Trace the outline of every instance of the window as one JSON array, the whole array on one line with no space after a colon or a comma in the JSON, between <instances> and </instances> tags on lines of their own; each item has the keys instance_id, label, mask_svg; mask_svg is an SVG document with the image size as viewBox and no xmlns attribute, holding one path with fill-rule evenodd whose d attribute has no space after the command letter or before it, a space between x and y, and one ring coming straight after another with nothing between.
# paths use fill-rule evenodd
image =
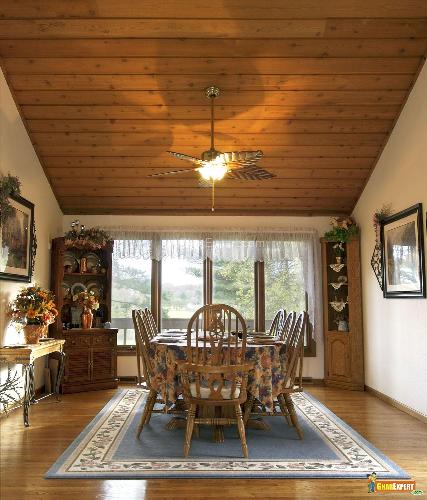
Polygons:
<instances>
[{"instance_id":1,"label":"window","mask_svg":"<svg viewBox=\"0 0 427 500\"><path fill-rule=\"evenodd\" d=\"M132 319L132 309L151 308L151 260L128 258L118 258L113 255L112 276L112 326L119 329L117 341L119 345L135 345L135 334Z\"/></svg>"},{"instance_id":2,"label":"window","mask_svg":"<svg viewBox=\"0 0 427 500\"><path fill-rule=\"evenodd\" d=\"M119 329L118 345L135 345L135 339L131 315L132 309L149 307L155 316L161 316L161 329L185 329L192 314L206 302L225 303L236 308L246 320L248 329L269 329L272 320L279 309L300 311L309 308L311 322L316 323L315 313L318 309L319 279L316 253L317 235L313 233L283 234L283 239L275 234L265 235L266 239L260 239L259 234L249 235L245 233L229 239L223 237L223 233L191 235L181 234L176 238L174 233L167 239L163 233L147 233L146 239L116 240L115 251L120 257L113 255L112 284L112 326ZM315 355L315 343L310 329L306 329L306 355ZM320 326L320 317L316 324Z\"/></svg>"},{"instance_id":3,"label":"window","mask_svg":"<svg viewBox=\"0 0 427 500\"><path fill-rule=\"evenodd\" d=\"M231 306L237 309L242 315L246 321L248 328L254 329L255 307L254 280L254 265L253 261L235 261L217 260L213 262L213 303L223 303Z\"/></svg>"},{"instance_id":4,"label":"window","mask_svg":"<svg viewBox=\"0 0 427 500\"><path fill-rule=\"evenodd\" d=\"M279 309L284 309L287 311L302 311L305 307L305 290L302 264L299 259L286 259L282 260L265 260L264 267L265 297L265 328L268 330L275 315Z\"/></svg>"},{"instance_id":5,"label":"window","mask_svg":"<svg viewBox=\"0 0 427 500\"><path fill-rule=\"evenodd\" d=\"M203 305L203 263L189 259L167 258L162 259L162 269L161 274L162 278L161 295L162 323L162 329L169 329L173 328L182 329L186 329L189 320L195 311Z\"/></svg>"}]
</instances>

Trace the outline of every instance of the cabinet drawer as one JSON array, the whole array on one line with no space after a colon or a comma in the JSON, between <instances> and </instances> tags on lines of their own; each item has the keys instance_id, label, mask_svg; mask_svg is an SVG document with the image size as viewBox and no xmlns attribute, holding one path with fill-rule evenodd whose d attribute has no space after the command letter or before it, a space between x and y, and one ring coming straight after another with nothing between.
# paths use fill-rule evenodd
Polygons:
<instances>
[{"instance_id":1,"label":"cabinet drawer","mask_svg":"<svg viewBox=\"0 0 427 500\"><path fill-rule=\"evenodd\" d=\"M91 343L90 340L91 342L90 336L86 335L73 334L69 335L65 334L67 335L64 336L66 341L65 346L66 348L75 347L89 347Z\"/></svg>"},{"instance_id":2,"label":"cabinet drawer","mask_svg":"<svg viewBox=\"0 0 427 500\"><path fill-rule=\"evenodd\" d=\"M108 334L95 334L92 338L92 346L96 347L100 346L109 347L115 347L116 345L116 336L113 332Z\"/></svg>"}]
</instances>

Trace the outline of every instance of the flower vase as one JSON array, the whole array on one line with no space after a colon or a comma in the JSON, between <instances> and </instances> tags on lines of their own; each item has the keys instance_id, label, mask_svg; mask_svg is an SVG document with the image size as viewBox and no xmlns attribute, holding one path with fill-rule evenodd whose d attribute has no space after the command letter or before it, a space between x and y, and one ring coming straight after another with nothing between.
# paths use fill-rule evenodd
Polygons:
<instances>
[{"instance_id":1,"label":"flower vase","mask_svg":"<svg viewBox=\"0 0 427 500\"><path fill-rule=\"evenodd\" d=\"M81 325L83 329L88 329L92 328L93 317L93 313L92 312L89 308L85 307L82 312L81 315Z\"/></svg>"},{"instance_id":2,"label":"flower vase","mask_svg":"<svg viewBox=\"0 0 427 500\"><path fill-rule=\"evenodd\" d=\"M26 324L23 328L25 343L28 344L37 344L40 338L43 338L47 336L47 324Z\"/></svg>"}]
</instances>

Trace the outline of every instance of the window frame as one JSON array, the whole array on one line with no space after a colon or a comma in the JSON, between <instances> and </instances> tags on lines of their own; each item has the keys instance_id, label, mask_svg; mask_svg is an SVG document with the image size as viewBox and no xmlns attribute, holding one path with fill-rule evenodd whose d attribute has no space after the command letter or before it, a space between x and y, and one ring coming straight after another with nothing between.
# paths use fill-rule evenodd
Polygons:
<instances>
[{"instance_id":1,"label":"window frame","mask_svg":"<svg viewBox=\"0 0 427 500\"><path fill-rule=\"evenodd\" d=\"M265 331L265 268L264 261L254 261L254 300L255 316L254 323L256 331ZM151 259L151 310L159 331L161 330L161 299L162 287L161 283L162 271L162 260ZM213 296L213 260L207 257L203 261L203 299L205 304L212 304ZM307 345L304 346L304 357L316 357L316 343L312 330L310 333L310 325L307 325L307 329L305 333L307 340ZM136 355L136 345L117 345L117 354L121 356L126 355Z\"/></svg>"}]
</instances>

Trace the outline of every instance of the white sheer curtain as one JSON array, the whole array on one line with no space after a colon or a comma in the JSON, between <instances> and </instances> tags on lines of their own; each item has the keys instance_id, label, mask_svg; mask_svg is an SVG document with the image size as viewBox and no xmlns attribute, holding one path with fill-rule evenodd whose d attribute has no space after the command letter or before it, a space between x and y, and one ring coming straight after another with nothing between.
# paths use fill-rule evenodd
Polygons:
<instances>
[{"instance_id":1,"label":"white sheer curtain","mask_svg":"<svg viewBox=\"0 0 427 500\"><path fill-rule=\"evenodd\" d=\"M167 257L194 260L201 260L207 257L213 260L224 260L243 261L249 259L254 261L296 259L300 260L303 267L304 287L308 295L310 317L313 323L316 337L320 336L322 327L321 312L321 284L320 247L318 233L313 229L288 229L272 232L248 232L239 230L225 231L175 230L162 230L156 231L139 228L110 228L104 228L115 239L114 252L115 256L122 258L136 258L160 260Z\"/></svg>"}]
</instances>

